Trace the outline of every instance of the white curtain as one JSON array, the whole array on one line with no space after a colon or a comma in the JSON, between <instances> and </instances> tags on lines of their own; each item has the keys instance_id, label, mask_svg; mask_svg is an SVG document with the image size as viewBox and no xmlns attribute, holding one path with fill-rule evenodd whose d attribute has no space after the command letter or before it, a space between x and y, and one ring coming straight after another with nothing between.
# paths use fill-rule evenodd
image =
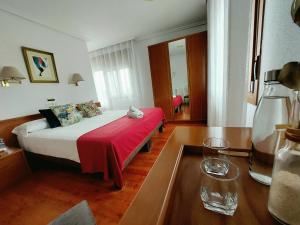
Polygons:
<instances>
[{"instance_id":1,"label":"white curtain","mask_svg":"<svg viewBox=\"0 0 300 225\"><path fill-rule=\"evenodd\" d=\"M229 0L208 0L207 4L208 34L208 126L226 126L227 110L227 101L228 67L228 29L229 7Z\"/></svg>"},{"instance_id":2,"label":"white curtain","mask_svg":"<svg viewBox=\"0 0 300 225\"><path fill-rule=\"evenodd\" d=\"M95 84L98 97L98 99L103 107L107 109L127 109L131 105L140 106L142 95L139 86L134 46L134 40L130 40L122 43L100 49L89 53L93 74Z\"/></svg>"}]
</instances>

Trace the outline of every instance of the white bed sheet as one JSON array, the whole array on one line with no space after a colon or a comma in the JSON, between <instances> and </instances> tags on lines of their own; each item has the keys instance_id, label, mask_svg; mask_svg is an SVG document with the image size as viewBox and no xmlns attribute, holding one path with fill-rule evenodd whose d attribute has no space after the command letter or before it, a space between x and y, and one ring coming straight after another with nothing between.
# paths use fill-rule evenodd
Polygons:
<instances>
[{"instance_id":1,"label":"white bed sheet","mask_svg":"<svg viewBox=\"0 0 300 225\"><path fill-rule=\"evenodd\" d=\"M44 155L67 159L80 163L76 142L79 137L84 134L99 127L101 127L109 123L126 115L127 110L116 110L112 111L104 111L102 115L97 116L90 118L85 118L80 122L67 127L49 128L37 131L29 134L25 136L18 136L19 141L23 148L28 151L39 154Z\"/></svg>"}]
</instances>

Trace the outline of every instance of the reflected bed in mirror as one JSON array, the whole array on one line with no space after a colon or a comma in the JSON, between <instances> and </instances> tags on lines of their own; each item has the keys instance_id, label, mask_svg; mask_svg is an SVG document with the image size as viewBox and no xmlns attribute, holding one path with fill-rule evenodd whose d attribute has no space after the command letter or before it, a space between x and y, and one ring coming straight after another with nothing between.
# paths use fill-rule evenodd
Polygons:
<instances>
[{"instance_id":1,"label":"reflected bed in mirror","mask_svg":"<svg viewBox=\"0 0 300 225\"><path fill-rule=\"evenodd\" d=\"M172 90L173 99L172 100L172 104L174 112L174 120L190 120L189 92L188 75L187 65L186 46L186 39L181 39L171 42L169 42L168 46L169 50L170 66L171 70Z\"/></svg>"}]
</instances>

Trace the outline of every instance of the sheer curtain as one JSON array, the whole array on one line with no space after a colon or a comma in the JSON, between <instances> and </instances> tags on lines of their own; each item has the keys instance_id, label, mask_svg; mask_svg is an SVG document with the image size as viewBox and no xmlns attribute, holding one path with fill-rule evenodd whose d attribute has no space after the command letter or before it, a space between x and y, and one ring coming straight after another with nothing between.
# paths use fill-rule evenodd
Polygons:
<instances>
[{"instance_id":1,"label":"sheer curtain","mask_svg":"<svg viewBox=\"0 0 300 225\"><path fill-rule=\"evenodd\" d=\"M139 106L141 103L141 97L142 97L139 85L134 47L134 40L130 40L122 43L107 47L89 53L93 74L94 80L98 97L98 99L103 107L107 109L127 109L131 105Z\"/></svg>"},{"instance_id":2,"label":"sheer curtain","mask_svg":"<svg viewBox=\"0 0 300 225\"><path fill-rule=\"evenodd\" d=\"M227 107L228 67L228 29L229 7L229 0L208 0L207 4L208 26L208 95L208 126L226 126L227 111Z\"/></svg>"}]
</instances>

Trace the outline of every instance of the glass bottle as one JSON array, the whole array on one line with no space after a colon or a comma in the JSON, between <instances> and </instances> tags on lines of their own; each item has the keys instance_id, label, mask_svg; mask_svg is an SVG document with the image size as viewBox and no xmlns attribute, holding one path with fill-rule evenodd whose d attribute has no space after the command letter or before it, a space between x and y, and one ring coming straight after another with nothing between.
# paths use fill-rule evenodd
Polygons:
<instances>
[{"instance_id":1,"label":"glass bottle","mask_svg":"<svg viewBox=\"0 0 300 225\"><path fill-rule=\"evenodd\" d=\"M288 124L290 109L290 100L288 96L288 88L287 88L279 83L278 78L280 70L274 70L266 73L264 83L265 85L263 94L258 104L254 117L252 135L252 150L250 158L249 173L251 177L257 181L266 185L271 185L273 164L278 137L279 134L276 129L276 126L284 124Z\"/></svg>"},{"instance_id":2,"label":"glass bottle","mask_svg":"<svg viewBox=\"0 0 300 225\"><path fill-rule=\"evenodd\" d=\"M272 183L270 188L268 205L268 209L272 216L276 219L283 224L289 224L293 225L300 224L300 156L300 129L288 128L285 134L286 138L286 142L285 146L278 151L275 158L273 171L272 178Z\"/></svg>"}]
</instances>

